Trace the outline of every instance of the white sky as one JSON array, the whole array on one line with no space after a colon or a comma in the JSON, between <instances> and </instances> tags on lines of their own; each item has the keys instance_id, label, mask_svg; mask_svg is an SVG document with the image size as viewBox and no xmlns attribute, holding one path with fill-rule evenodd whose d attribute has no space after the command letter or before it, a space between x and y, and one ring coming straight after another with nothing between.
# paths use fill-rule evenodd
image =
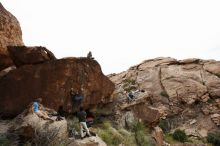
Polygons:
<instances>
[{"instance_id":1,"label":"white sky","mask_svg":"<svg viewBox=\"0 0 220 146\"><path fill-rule=\"evenodd\" d=\"M162 56L167 57L173 57L178 59L191 58L213 59L220 60L220 0L107 0L17 0L0 0L6 9L16 16L21 25L23 33L23 39L26 46L45 46L49 49L59 58L70 56L85 56L91 50L95 58L100 64L104 73L107 74L126 70L130 67L143 61L144 60Z\"/></svg>"}]
</instances>

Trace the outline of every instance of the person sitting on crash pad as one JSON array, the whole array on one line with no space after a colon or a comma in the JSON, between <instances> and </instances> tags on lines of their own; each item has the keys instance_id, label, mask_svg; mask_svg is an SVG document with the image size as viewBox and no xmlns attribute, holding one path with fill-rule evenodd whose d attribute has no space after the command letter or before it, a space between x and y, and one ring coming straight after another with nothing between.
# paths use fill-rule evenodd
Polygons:
<instances>
[{"instance_id":1,"label":"person sitting on crash pad","mask_svg":"<svg viewBox=\"0 0 220 146\"><path fill-rule=\"evenodd\" d=\"M47 112L43 110L43 106L40 104L42 101L42 99L40 98L36 99L35 99L32 106L32 112L34 113L39 117L44 119L45 120L50 120L55 121L49 117Z\"/></svg>"}]
</instances>

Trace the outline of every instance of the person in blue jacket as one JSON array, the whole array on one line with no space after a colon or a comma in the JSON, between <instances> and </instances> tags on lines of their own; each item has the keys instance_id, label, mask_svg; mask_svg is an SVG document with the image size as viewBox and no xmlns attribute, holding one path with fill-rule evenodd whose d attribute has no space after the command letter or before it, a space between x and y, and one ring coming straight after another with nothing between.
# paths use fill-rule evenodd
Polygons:
<instances>
[{"instance_id":1,"label":"person in blue jacket","mask_svg":"<svg viewBox=\"0 0 220 146\"><path fill-rule=\"evenodd\" d=\"M46 120L52 120L52 121L54 120L49 117L47 112L43 110L43 106L40 104L42 101L42 99L40 98L38 98L34 100L32 108L33 113L37 115L37 116Z\"/></svg>"}]
</instances>

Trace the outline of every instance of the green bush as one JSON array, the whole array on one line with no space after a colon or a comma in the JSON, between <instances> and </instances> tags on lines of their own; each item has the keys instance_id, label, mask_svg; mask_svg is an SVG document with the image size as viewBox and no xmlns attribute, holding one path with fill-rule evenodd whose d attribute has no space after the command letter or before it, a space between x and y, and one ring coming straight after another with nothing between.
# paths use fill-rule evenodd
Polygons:
<instances>
[{"instance_id":1,"label":"green bush","mask_svg":"<svg viewBox=\"0 0 220 146\"><path fill-rule=\"evenodd\" d=\"M165 133L169 132L170 128L169 129L169 124L167 120L161 119L159 123L159 126L163 131Z\"/></svg>"},{"instance_id":2,"label":"green bush","mask_svg":"<svg viewBox=\"0 0 220 146\"><path fill-rule=\"evenodd\" d=\"M160 94L161 96L169 98L169 96L165 90L161 91Z\"/></svg>"},{"instance_id":3,"label":"green bush","mask_svg":"<svg viewBox=\"0 0 220 146\"><path fill-rule=\"evenodd\" d=\"M0 135L0 146L10 146L10 144L11 144L9 140L6 136L2 135Z\"/></svg>"},{"instance_id":4,"label":"green bush","mask_svg":"<svg viewBox=\"0 0 220 146\"><path fill-rule=\"evenodd\" d=\"M107 145L112 146L117 146L122 143L123 143L123 137L117 130L113 128L110 122L106 121L105 120L102 124L101 126L100 124L100 128L97 129L97 133Z\"/></svg>"},{"instance_id":5,"label":"green bush","mask_svg":"<svg viewBox=\"0 0 220 146\"><path fill-rule=\"evenodd\" d=\"M148 130L144 125L143 123L139 123L135 124L133 131L127 131L126 129L122 129L116 130L118 129L113 128L112 124L108 121L104 121L103 123L96 127L99 127L95 129L96 132L101 138L108 146L119 146L117 145L122 144L125 146L151 146L151 137L149 134Z\"/></svg>"},{"instance_id":6,"label":"green bush","mask_svg":"<svg viewBox=\"0 0 220 146\"><path fill-rule=\"evenodd\" d=\"M77 130L78 131L80 131L80 126L79 121L77 117L73 117L71 118L67 118L67 122L68 128L71 128L69 129L73 128Z\"/></svg>"},{"instance_id":7,"label":"green bush","mask_svg":"<svg viewBox=\"0 0 220 146\"><path fill-rule=\"evenodd\" d=\"M209 133L208 132L207 141L215 146L220 146L220 131L218 131Z\"/></svg>"},{"instance_id":8,"label":"green bush","mask_svg":"<svg viewBox=\"0 0 220 146\"><path fill-rule=\"evenodd\" d=\"M214 103L214 100L210 98L209 98L207 102L210 104Z\"/></svg>"},{"instance_id":9,"label":"green bush","mask_svg":"<svg viewBox=\"0 0 220 146\"><path fill-rule=\"evenodd\" d=\"M149 135L149 133L147 129L143 123L141 122L139 122L135 125L134 130L136 142L138 146L149 146L153 145L151 143L151 139Z\"/></svg>"},{"instance_id":10,"label":"green bush","mask_svg":"<svg viewBox=\"0 0 220 146\"><path fill-rule=\"evenodd\" d=\"M182 142L186 142L187 140L187 136L185 132L185 131L178 129L174 131L176 132L173 133L173 138L178 141Z\"/></svg>"},{"instance_id":11,"label":"green bush","mask_svg":"<svg viewBox=\"0 0 220 146\"><path fill-rule=\"evenodd\" d=\"M166 133L164 136L164 140L170 144L175 144L179 142L174 139L172 134L170 133Z\"/></svg>"},{"instance_id":12,"label":"green bush","mask_svg":"<svg viewBox=\"0 0 220 146\"><path fill-rule=\"evenodd\" d=\"M123 137L123 142L124 146L137 146L136 139L135 138L135 134L131 132L126 130L127 129L119 129L118 131Z\"/></svg>"},{"instance_id":13,"label":"green bush","mask_svg":"<svg viewBox=\"0 0 220 146\"><path fill-rule=\"evenodd\" d=\"M126 79L123 81L129 84L134 85L135 85L136 81L133 79Z\"/></svg>"}]
</instances>

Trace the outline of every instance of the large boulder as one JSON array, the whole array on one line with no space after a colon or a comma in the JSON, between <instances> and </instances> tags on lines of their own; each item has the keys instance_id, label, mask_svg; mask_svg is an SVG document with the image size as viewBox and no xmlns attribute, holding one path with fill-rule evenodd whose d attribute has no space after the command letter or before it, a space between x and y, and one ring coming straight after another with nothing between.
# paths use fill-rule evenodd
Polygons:
<instances>
[{"instance_id":1,"label":"large boulder","mask_svg":"<svg viewBox=\"0 0 220 146\"><path fill-rule=\"evenodd\" d=\"M158 127L154 127L152 134L152 138L153 137L155 141L155 145L158 146L164 146L163 143L164 145L164 141L163 132L161 128L157 126Z\"/></svg>"},{"instance_id":2,"label":"large boulder","mask_svg":"<svg viewBox=\"0 0 220 146\"><path fill-rule=\"evenodd\" d=\"M165 90L169 96L170 100L174 101L175 102L179 102L190 104L194 103L196 100L200 100L200 98L208 92L206 87L203 82L203 79L201 75L201 67L203 67L199 64L188 64L184 65L174 65L162 67L161 72L161 80L163 87L164 85Z\"/></svg>"},{"instance_id":3,"label":"large boulder","mask_svg":"<svg viewBox=\"0 0 220 146\"><path fill-rule=\"evenodd\" d=\"M40 145L44 146L51 145L56 145L60 143L64 140L68 138L68 134L67 121L64 119L60 121L55 121L45 120L39 117L35 114L31 112L28 111L30 110L25 110L25 111L12 120L9 124L9 127L8 132L11 134L16 135L20 143L29 142L33 145Z\"/></svg>"},{"instance_id":4,"label":"large boulder","mask_svg":"<svg viewBox=\"0 0 220 146\"><path fill-rule=\"evenodd\" d=\"M5 9L1 3L0 4L0 55L5 55L8 56L7 46L12 46L23 45L22 37L22 33L19 22L18 21L12 14ZM0 70L5 67L5 68L11 65L12 61L11 63L10 58L4 57L4 60L2 60L2 56L1 56L0 63Z\"/></svg>"},{"instance_id":5,"label":"large boulder","mask_svg":"<svg viewBox=\"0 0 220 146\"><path fill-rule=\"evenodd\" d=\"M35 47L17 46L8 46L8 51L15 65L18 67L25 65L27 65L43 63L50 60L54 60L57 58L54 55L54 54L44 47Z\"/></svg>"},{"instance_id":6,"label":"large boulder","mask_svg":"<svg viewBox=\"0 0 220 146\"><path fill-rule=\"evenodd\" d=\"M0 54L0 71L10 66L13 66L13 62L9 56L4 54Z\"/></svg>"},{"instance_id":7,"label":"large boulder","mask_svg":"<svg viewBox=\"0 0 220 146\"><path fill-rule=\"evenodd\" d=\"M204 69L209 72L215 74L215 75L220 77L220 61L211 61L213 62L208 62L204 64Z\"/></svg>"},{"instance_id":8,"label":"large boulder","mask_svg":"<svg viewBox=\"0 0 220 146\"><path fill-rule=\"evenodd\" d=\"M147 123L153 127L159 123L160 118L161 114L158 109L142 104L134 106L133 105L133 109L132 109L136 116L143 121Z\"/></svg>"},{"instance_id":9,"label":"large boulder","mask_svg":"<svg viewBox=\"0 0 220 146\"><path fill-rule=\"evenodd\" d=\"M19 22L18 21L12 14L5 9L1 3L0 4L0 38L0 53L3 54L8 54L7 50L7 46L11 45L12 46L23 45L22 37L22 33Z\"/></svg>"},{"instance_id":10,"label":"large boulder","mask_svg":"<svg viewBox=\"0 0 220 146\"><path fill-rule=\"evenodd\" d=\"M107 145L101 138L97 136L96 137L92 136L94 137L85 138L82 140L76 140L73 142L67 145L68 146L107 146Z\"/></svg>"},{"instance_id":11,"label":"large boulder","mask_svg":"<svg viewBox=\"0 0 220 146\"><path fill-rule=\"evenodd\" d=\"M70 89L72 88L79 93L85 97L82 104L86 108L91 108L101 103L105 103L111 101L110 96L114 89L114 85L107 77L103 75L100 66L97 61L91 59L85 58L66 58L68 59L52 60L41 64L31 65L25 65L21 67L11 71L6 75L0 79L0 94L1 92L0 101L0 113L5 116L14 116L20 113L24 110L27 105L35 99L41 97L43 100L43 104L48 107L56 110L60 106L62 105L66 111L71 112L77 111L78 107L73 106L73 102L70 96Z\"/></svg>"}]
</instances>

